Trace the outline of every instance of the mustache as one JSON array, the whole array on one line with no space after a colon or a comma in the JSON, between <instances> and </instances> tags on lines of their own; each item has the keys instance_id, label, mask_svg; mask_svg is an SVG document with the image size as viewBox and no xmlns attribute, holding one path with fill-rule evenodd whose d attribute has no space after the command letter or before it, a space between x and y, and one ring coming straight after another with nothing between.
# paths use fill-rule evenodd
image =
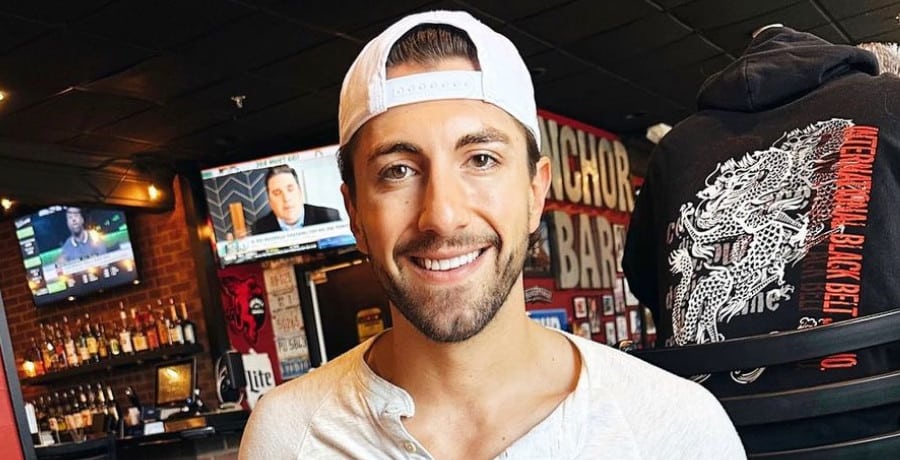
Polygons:
<instances>
[{"instance_id":1,"label":"mustache","mask_svg":"<svg viewBox=\"0 0 900 460\"><path fill-rule=\"evenodd\" d=\"M461 247L484 246L488 245L493 246L499 249L501 245L500 237L496 233L486 234L462 234L445 237L432 233L424 233L409 240L399 243L395 249L395 254L400 255L418 252L424 252L441 249Z\"/></svg>"}]
</instances>

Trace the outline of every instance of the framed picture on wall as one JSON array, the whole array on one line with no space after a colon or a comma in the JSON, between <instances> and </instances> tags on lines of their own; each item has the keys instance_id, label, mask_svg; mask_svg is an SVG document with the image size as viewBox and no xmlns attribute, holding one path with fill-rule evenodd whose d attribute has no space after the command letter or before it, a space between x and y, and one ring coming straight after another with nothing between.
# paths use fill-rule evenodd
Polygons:
<instances>
[{"instance_id":1,"label":"framed picture on wall","mask_svg":"<svg viewBox=\"0 0 900 460\"><path fill-rule=\"evenodd\" d=\"M593 296L588 298L588 310L589 320L591 327L591 333L597 333L601 332L601 317L599 309L597 303L597 298Z\"/></svg>"},{"instance_id":2,"label":"framed picture on wall","mask_svg":"<svg viewBox=\"0 0 900 460\"><path fill-rule=\"evenodd\" d=\"M579 336L587 339L592 341L592 335L590 322L587 319L582 321L576 321L574 324L573 332Z\"/></svg>"},{"instance_id":3,"label":"framed picture on wall","mask_svg":"<svg viewBox=\"0 0 900 460\"><path fill-rule=\"evenodd\" d=\"M614 319L611 319L604 321L605 339L605 343L613 347L617 342L616 337L616 325Z\"/></svg>"},{"instance_id":4,"label":"framed picture on wall","mask_svg":"<svg viewBox=\"0 0 900 460\"><path fill-rule=\"evenodd\" d=\"M523 275L527 277L553 277L551 239L551 232L553 227L551 221L552 217L552 213L545 213L542 217L537 233L537 238L530 244L526 254L526 258L523 271Z\"/></svg>"},{"instance_id":5,"label":"framed picture on wall","mask_svg":"<svg viewBox=\"0 0 900 460\"><path fill-rule=\"evenodd\" d=\"M578 296L573 298L573 302L574 318L587 318L588 314L587 299L583 296Z\"/></svg>"},{"instance_id":6,"label":"framed picture on wall","mask_svg":"<svg viewBox=\"0 0 900 460\"><path fill-rule=\"evenodd\" d=\"M603 312L603 316L610 316L614 315L614 300L612 294L604 294L602 296Z\"/></svg>"},{"instance_id":7,"label":"framed picture on wall","mask_svg":"<svg viewBox=\"0 0 900 460\"><path fill-rule=\"evenodd\" d=\"M613 296L615 313L620 314L625 312L625 300L623 276L619 275L614 281L613 290Z\"/></svg>"},{"instance_id":8,"label":"framed picture on wall","mask_svg":"<svg viewBox=\"0 0 900 460\"><path fill-rule=\"evenodd\" d=\"M628 339L629 337L629 331L626 316L622 315L619 315L615 317L616 323L616 342Z\"/></svg>"},{"instance_id":9,"label":"framed picture on wall","mask_svg":"<svg viewBox=\"0 0 900 460\"><path fill-rule=\"evenodd\" d=\"M626 226L617 224L612 226L613 238L613 248L615 252L616 269L618 273L623 273L622 262L623 258L626 234Z\"/></svg>"}]
</instances>

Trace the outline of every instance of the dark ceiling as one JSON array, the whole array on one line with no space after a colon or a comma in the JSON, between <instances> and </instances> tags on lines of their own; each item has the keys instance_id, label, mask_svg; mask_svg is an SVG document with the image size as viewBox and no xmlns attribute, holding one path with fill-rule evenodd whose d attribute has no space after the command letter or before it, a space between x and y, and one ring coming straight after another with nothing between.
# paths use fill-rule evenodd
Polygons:
<instances>
[{"instance_id":1,"label":"dark ceiling","mask_svg":"<svg viewBox=\"0 0 900 460\"><path fill-rule=\"evenodd\" d=\"M53 201L84 201L144 207L140 190L152 176L196 163L210 165L336 142L337 99L343 74L363 44L399 16L426 9L465 9L511 38L520 49L535 78L538 106L622 135L639 171L649 148L643 137L646 127L661 121L672 125L693 111L695 94L701 82L740 55L755 28L776 21L836 42L900 41L900 1L882 0L599 0L439 1L407 0L375 2L352 1L108 0L5 0L0 6L0 91L7 93L0 105L0 194L28 203L43 204ZM232 99L242 97L242 108Z\"/></svg>"}]
</instances>

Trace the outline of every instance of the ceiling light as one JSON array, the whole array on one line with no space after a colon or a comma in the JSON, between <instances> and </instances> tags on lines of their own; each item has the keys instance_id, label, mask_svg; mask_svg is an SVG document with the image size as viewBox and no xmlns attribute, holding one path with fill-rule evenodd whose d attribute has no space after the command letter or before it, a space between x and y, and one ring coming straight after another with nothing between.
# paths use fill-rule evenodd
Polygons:
<instances>
[{"instance_id":1,"label":"ceiling light","mask_svg":"<svg viewBox=\"0 0 900 460\"><path fill-rule=\"evenodd\" d=\"M150 200L154 201L158 199L160 195L160 191L155 187L156 186L152 184L148 186L148 195L150 199Z\"/></svg>"},{"instance_id":2,"label":"ceiling light","mask_svg":"<svg viewBox=\"0 0 900 460\"><path fill-rule=\"evenodd\" d=\"M6 93L2 91L0 91L0 101L3 101L6 97Z\"/></svg>"},{"instance_id":3,"label":"ceiling light","mask_svg":"<svg viewBox=\"0 0 900 460\"><path fill-rule=\"evenodd\" d=\"M5 210L9 210L13 204L13 203L10 199L6 198L2 198L1 200L0 198L0 207L1 207Z\"/></svg>"}]
</instances>

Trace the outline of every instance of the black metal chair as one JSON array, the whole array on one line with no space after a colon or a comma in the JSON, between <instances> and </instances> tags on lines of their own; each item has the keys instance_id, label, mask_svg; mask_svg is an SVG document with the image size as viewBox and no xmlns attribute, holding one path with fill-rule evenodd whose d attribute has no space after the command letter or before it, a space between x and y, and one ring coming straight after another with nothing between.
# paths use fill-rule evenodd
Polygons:
<instances>
[{"instance_id":1,"label":"black metal chair","mask_svg":"<svg viewBox=\"0 0 900 460\"><path fill-rule=\"evenodd\" d=\"M738 338L720 342L682 347L631 351L633 355L676 374L684 376L756 368L803 361L839 353L879 346L900 341L900 309L888 311L822 326L786 332ZM890 405L900 403L900 368L883 374L800 389L718 398L740 433L764 431L767 426L776 427L822 417L853 413L886 405L888 411L894 410ZM900 458L900 430L851 440L797 449L768 452L748 452L750 459L817 459ZM900 408L895 415L900 419Z\"/></svg>"}]
</instances>

